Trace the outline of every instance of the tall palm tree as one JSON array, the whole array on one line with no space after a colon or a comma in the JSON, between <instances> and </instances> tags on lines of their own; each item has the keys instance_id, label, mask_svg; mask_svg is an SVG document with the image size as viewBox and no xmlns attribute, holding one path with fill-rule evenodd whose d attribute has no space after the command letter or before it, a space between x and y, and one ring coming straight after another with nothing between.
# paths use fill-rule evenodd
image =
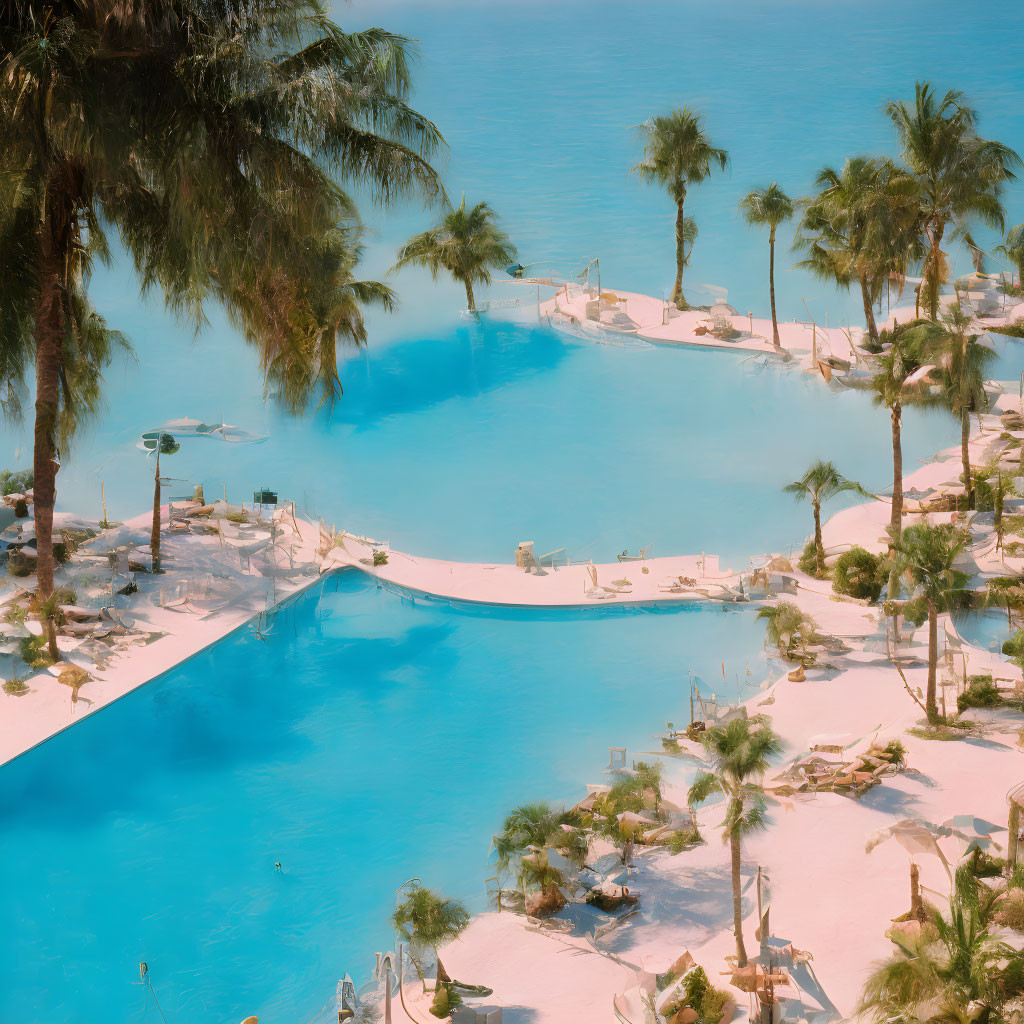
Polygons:
<instances>
[{"instance_id":1,"label":"tall palm tree","mask_svg":"<svg viewBox=\"0 0 1024 1024\"><path fill-rule=\"evenodd\" d=\"M821 519L821 505L842 493L855 492L865 497L872 497L859 483L847 479L841 475L831 461L818 460L805 473L802 477L782 488L784 492L792 494L798 498L806 498L811 503L814 525L814 542L817 575L823 575L825 571L825 558L822 540Z\"/></svg>"},{"instance_id":2,"label":"tall palm tree","mask_svg":"<svg viewBox=\"0 0 1024 1024\"><path fill-rule=\"evenodd\" d=\"M52 523L61 419L67 406L67 339L82 333L76 306L87 293L89 262L108 258L107 231L115 228L146 290L160 289L170 310L202 326L206 301L218 299L248 342L257 348L269 379L286 378L293 407L302 405L316 389L332 398L340 392L334 349L338 340L354 340L352 318L331 319L331 298L340 270L323 265L323 253L347 244L346 225L356 224L356 209L343 187L356 183L381 202L412 192L436 196L441 186L429 160L443 142L434 125L408 106L410 45L380 28L346 34L329 20L317 0L284 0L269 8L259 0L241 0L227 8L191 0L128 0L119 4L55 5L44 0L15 0L0 11L0 148L6 173L0 176L0 240L18 239L16 253L26 269L3 286L6 298L17 284L21 294L1 321L0 370L7 395L33 360L35 365L34 483L39 595L48 597L53 587Z\"/></svg>"},{"instance_id":3,"label":"tall palm tree","mask_svg":"<svg viewBox=\"0 0 1024 1024\"><path fill-rule=\"evenodd\" d=\"M794 211L793 202L775 181L768 186L753 190L739 202L740 209L747 223L756 226L769 226L769 285L774 347L781 348L776 311L774 280L775 245L776 231L779 224L791 218Z\"/></svg>"},{"instance_id":4,"label":"tall palm tree","mask_svg":"<svg viewBox=\"0 0 1024 1024\"><path fill-rule=\"evenodd\" d=\"M451 980L441 961L438 951L440 946L457 938L469 924L470 916L467 910L458 900L445 899L427 888L416 886L392 914L392 922L400 937L412 945L431 949L436 957L438 983L447 982ZM420 967L416 962L417 971L422 981L423 977Z\"/></svg>"},{"instance_id":5,"label":"tall palm tree","mask_svg":"<svg viewBox=\"0 0 1024 1024\"><path fill-rule=\"evenodd\" d=\"M916 182L889 161L856 157L847 160L840 171L825 166L816 178L817 195L799 200L803 211L795 242L796 247L807 251L808 257L799 264L820 278L848 288L857 282L860 290L867 331L872 341L877 342L878 334L873 307L886 281L895 276L904 277L910 260L915 254L919 228L919 205Z\"/></svg>"},{"instance_id":6,"label":"tall palm tree","mask_svg":"<svg viewBox=\"0 0 1024 1024\"><path fill-rule=\"evenodd\" d=\"M893 477L892 504L889 532L891 539L898 540L902 529L903 491L902 413L905 406L926 404L935 400L922 379L911 383L911 378L928 363L930 353L933 360L938 360L937 346L931 343L930 321L916 320L899 325L890 331L882 331L879 340L886 348L877 359L878 372L869 380L868 386L874 393L874 403L889 409L891 422Z\"/></svg>"},{"instance_id":7,"label":"tall palm tree","mask_svg":"<svg viewBox=\"0 0 1024 1024\"><path fill-rule=\"evenodd\" d=\"M950 307L941 316L931 333L932 341L943 350L942 374L945 385L943 395L945 407L960 420L962 473L968 508L973 509L977 503L969 456L970 428L970 415L988 409L988 398L984 389L986 367L996 358L996 352L981 343L981 334L971 332L972 318L956 307Z\"/></svg>"},{"instance_id":8,"label":"tall palm tree","mask_svg":"<svg viewBox=\"0 0 1024 1024\"><path fill-rule=\"evenodd\" d=\"M1017 272L1017 284L1024 284L1024 223L1015 226L1007 233L1004 243L996 248L996 252L1001 252L1006 258L1012 262Z\"/></svg>"},{"instance_id":9,"label":"tall palm tree","mask_svg":"<svg viewBox=\"0 0 1024 1024\"><path fill-rule=\"evenodd\" d=\"M747 719L735 719L724 726L714 726L703 734L702 739L710 770L698 773L689 791L689 803L699 805L714 793L721 793L725 802L725 817L722 823L723 840L730 845L734 930L739 967L746 966L747 959L742 930L741 856L742 837L767 826L764 795L761 783L773 757L781 752L782 742L771 728L771 721L767 716L760 715Z\"/></svg>"},{"instance_id":10,"label":"tall palm tree","mask_svg":"<svg viewBox=\"0 0 1024 1024\"><path fill-rule=\"evenodd\" d=\"M962 595L967 576L952 566L966 546L968 537L949 524L936 524L918 523L904 530L898 542L893 544L896 578L904 577L910 581L925 603L929 627L929 645L926 702L926 712L930 721L937 721L936 677L938 655L937 636L937 612L951 609Z\"/></svg>"},{"instance_id":11,"label":"tall palm tree","mask_svg":"<svg viewBox=\"0 0 1024 1024\"><path fill-rule=\"evenodd\" d=\"M903 157L920 188L920 225L926 248L924 275L930 319L938 319L939 287L946 274L946 259L941 247L945 231L951 222L962 233L968 232L969 222L975 218L1001 230L1003 225L1003 208L1000 200L1003 184L1014 177L1013 169L1021 163L1018 153L1003 144L981 138L976 131L977 112L966 104L962 93L950 90L940 100L929 82L915 83L914 102L892 101L885 108L900 137Z\"/></svg>"},{"instance_id":12,"label":"tall palm tree","mask_svg":"<svg viewBox=\"0 0 1024 1024\"><path fill-rule=\"evenodd\" d=\"M939 1024L963 1024L970 1020L980 1021L1002 1019L999 1010L1024 976L1024 953L1001 940L993 931L993 911L999 896L976 878L966 863L957 869L947 916L934 909L921 931L912 936L892 935L896 950L886 961L879 962L865 984L858 1012L877 1022L929 1020Z\"/></svg>"},{"instance_id":13,"label":"tall palm tree","mask_svg":"<svg viewBox=\"0 0 1024 1024\"><path fill-rule=\"evenodd\" d=\"M688 229L684 206L688 187L702 182L710 176L714 164L724 170L728 162L727 151L713 146L702 125L702 116L688 106L653 118L637 128L644 147L643 160L630 170L644 180L665 186L676 205L676 276L670 299L680 309L688 308L682 289L683 272L689 257L687 242L691 247L697 231Z\"/></svg>"},{"instance_id":14,"label":"tall palm tree","mask_svg":"<svg viewBox=\"0 0 1024 1024\"><path fill-rule=\"evenodd\" d=\"M476 312L473 283L490 284L492 270L505 267L517 259L517 251L506 233L497 226L494 211L483 201L468 210L464 195L458 208L451 208L437 227L412 237L399 252L397 263L391 268L393 272L411 264L429 269L435 279L443 269L465 286L468 311Z\"/></svg>"}]
</instances>

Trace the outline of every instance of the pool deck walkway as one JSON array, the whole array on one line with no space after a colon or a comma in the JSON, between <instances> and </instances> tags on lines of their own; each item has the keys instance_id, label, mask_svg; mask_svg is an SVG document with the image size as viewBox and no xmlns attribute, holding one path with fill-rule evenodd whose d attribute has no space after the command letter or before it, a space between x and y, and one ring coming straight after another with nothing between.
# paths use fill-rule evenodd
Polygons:
<instances>
[{"instance_id":1,"label":"pool deck walkway","mask_svg":"<svg viewBox=\"0 0 1024 1024\"><path fill-rule=\"evenodd\" d=\"M541 315L552 318L552 322L578 331L582 334L602 332L607 336L635 337L652 343L780 356L788 354L810 367L812 355L816 348L819 360L831 355L847 361L858 358L850 343L860 341L861 330L815 324L808 322L778 321L782 354L772 344L772 319L750 316L741 312L730 317L736 331L736 337L725 340L708 333L695 333L708 323L710 315L707 309L697 308L681 311L668 307L663 300L641 294L618 290L601 292L614 295L619 301L614 304L601 303L599 321L587 319L587 304L592 301L587 293L564 289L540 305Z\"/></svg>"},{"instance_id":2,"label":"pool deck walkway","mask_svg":"<svg viewBox=\"0 0 1024 1024\"><path fill-rule=\"evenodd\" d=\"M444 601L512 607L559 608L616 605L649 605L711 600L735 601L740 595L740 575L719 568L717 556L707 555L662 557L602 564L573 564L528 571L513 564L467 563L424 558L380 547L369 540L344 534L324 561L324 568L353 567L378 580L382 585ZM387 564L373 566L373 550L384 550L388 558Z\"/></svg>"},{"instance_id":3,"label":"pool deck walkway","mask_svg":"<svg viewBox=\"0 0 1024 1024\"><path fill-rule=\"evenodd\" d=\"M50 670L39 670L25 680L29 691L19 696L0 694L0 766L181 663L318 582L321 572L316 552L322 541L318 527L292 515L281 515L276 545L248 557L213 536L165 533L162 541L163 575L136 574L138 592L128 597L118 597L117 612L125 621L134 620L135 628L124 636L111 636L99 662L87 652L99 642L58 637L63 659L54 670L72 665L85 669L91 677L76 694ZM127 541L147 543L151 513L145 513L101 534L80 549L82 556L106 551ZM81 559L74 558L57 573L56 586L73 585L80 604L86 604L89 575L81 575ZM0 618L18 593L5 576L8 586L0 592ZM11 657L0 660L0 679L11 675ZM111 575L105 566L90 571L97 579ZM36 632L40 627L30 620L27 624Z\"/></svg>"}]
</instances>

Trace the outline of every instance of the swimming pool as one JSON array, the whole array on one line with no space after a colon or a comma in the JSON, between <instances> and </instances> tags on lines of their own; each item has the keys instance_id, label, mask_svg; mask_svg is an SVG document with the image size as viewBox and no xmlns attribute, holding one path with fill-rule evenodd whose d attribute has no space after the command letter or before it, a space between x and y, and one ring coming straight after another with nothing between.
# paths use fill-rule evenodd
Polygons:
<instances>
[{"instance_id":1,"label":"swimming pool","mask_svg":"<svg viewBox=\"0 0 1024 1024\"><path fill-rule=\"evenodd\" d=\"M301 1024L321 1009L346 971L362 978L371 965L370 953L393 942L388 921L394 890L413 874L480 909L488 863L488 844L506 809L533 798L576 799L585 781L601 781L610 743L648 751L667 720L684 720L690 670L703 677L707 689L734 697L763 678L762 627L751 611L707 604L648 611L603 609L537 614L411 602L348 572L329 579L280 613L265 642L243 631L6 766L0 794L0 856L7 878L0 892L0 998L4 1021L158 1022L152 998L138 982L138 963L144 960L168 1021L233 1021L255 1012L265 1024Z\"/></svg>"}]
</instances>

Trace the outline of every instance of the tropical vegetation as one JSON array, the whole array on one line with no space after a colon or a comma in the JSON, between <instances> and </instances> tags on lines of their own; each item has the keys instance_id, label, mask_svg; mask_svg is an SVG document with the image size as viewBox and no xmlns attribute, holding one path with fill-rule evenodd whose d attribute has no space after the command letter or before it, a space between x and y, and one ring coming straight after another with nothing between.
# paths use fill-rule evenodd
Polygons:
<instances>
[{"instance_id":1,"label":"tropical vegetation","mask_svg":"<svg viewBox=\"0 0 1024 1024\"><path fill-rule=\"evenodd\" d=\"M468 312L476 313L474 284L490 285L492 270L506 267L517 259L517 250L506 233L498 227L493 210L483 201L468 209L464 195L459 207L449 209L438 226L410 238L399 252L392 272L408 266L419 266L428 269L435 280L443 270L465 286Z\"/></svg>"},{"instance_id":2,"label":"tropical vegetation","mask_svg":"<svg viewBox=\"0 0 1024 1024\"><path fill-rule=\"evenodd\" d=\"M676 276L669 299L680 309L688 308L682 286L683 275L697 231L695 223L684 213L688 188L707 180L715 166L723 170L729 161L727 151L713 145L704 128L702 116L688 106L649 119L637 129L643 148L643 159L630 170L643 180L663 186L670 194L675 204Z\"/></svg>"},{"instance_id":3,"label":"tropical vegetation","mask_svg":"<svg viewBox=\"0 0 1024 1024\"><path fill-rule=\"evenodd\" d=\"M889 934L896 948L890 957L876 965L864 987L858 1012L881 1024L885 1021L931 1021L946 1024L1002 1020L1001 1007L1024 992L1024 953L999 938L995 930L1000 894L984 885L965 862L957 870L946 915L931 907L921 927L911 927L909 931L892 930Z\"/></svg>"},{"instance_id":4,"label":"tropical vegetation","mask_svg":"<svg viewBox=\"0 0 1024 1024\"><path fill-rule=\"evenodd\" d=\"M865 497L872 497L859 483L847 479L841 475L831 461L818 460L798 479L785 486L782 491L792 494L798 499L804 498L810 502L812 510L814 529L813 541L816 571L818 576L823 576L826 570L824 548L822 539L821 512L822 504L845 492L854 492Z\"/></svg>"},{"instance_id":5,"label":"tropical vegetation","mask_svg":"<svg viewBox=\"0 0 1024 1024\"><path fill-rule=\"evenodd\" d=\"M355 185L383 203L405 193L435 198L442 188L430 161L444 143L434 125L408 105L412 48L407 40L379 28L347 34L330 20L319 0L243 1L228 8L189 0L133 0L117 5L66 5L22 0L4 6L0 26L0 370L5 409L15 412L27 368L35 366L34 491L40 597L53 592L52 520L58 466L75 424L98 403L103 369L124 341L88 303L89 275L94 262L111 260L115 232L146 292L161 292L170 311L201 328L209 300L217 300L258 355L267 379L285 405L298 411L314 396L330 403L340 392L336 345L365 341L361 305L393 301L389 288L353 278L361 230L348 186Z\"/></svg>"},{"instance_id":6,"label":"tropical vegetation","mask_svg":"<svg viewBox=\"0 0 1024 1024\"><path fill-rule=\"evenodd\" d=\"M747 958L743 937L742 880L742 838L766 827L768 823L762 780L772 761L782 750L782 742L774 732L767 716L760 715L750 718L736 718L724 726L712 726L702 737L708 768L697 775L689 793L690 804L699 805L715 793L723 796L725 815L721 824L723 841L729 845L730 851L734 933L739 967L746 966Z\"/></svg>"},{"instance_id":7,"label":"tropical vegetation","mask_svg":"<svg viewBox=\"0 0 1024 1024\"><path fill-rule=\"evenodd\" d=\"M939 721L936 687L938 655L938 640L937 617L939 612L950 610L962 602L964 589L968 576L953 566L967 544L967 535L950 524L917 523L904 530L899 540L893 543L894 569L897 578L905 578L923 603L928 623L928 667L925 709L929 720L933 724Z\"/></svg>"},{"instance_id":8,"label":"tropical vegetation","mask_svg":"<svg viewBox=\"0 0 1024 1024\"><path fill-rule=\"evenodd\" d=\"M392 916L392 922L399 937L408 942L413 950L431 950L436 958L436 977L438 986L451 981L438 953L439 947L457 938L469 924L470 916L465 907L457 900L444 898L431 890L416 884L397 907ZM413 960L422 981L423 973L418 959Z\"/></svg>"},{"instance_id":9,"label":"tropical vegetation","mask_svg":"<svg viewBox=\"0 0 1024 1024\"><path fill-rule=\"evenodd\" d=\"M942 281L948 277L948 259L941 246L949 225L973 248L977 249L969 230L975 219L1001 230L1004 222L1001 195L1005 183L1015 177L1014 169L1022 163L1017 153L1005 145L981 137L976 130L977 114L959 91L952 90L939 97L931 83L916 82L913 102L891 101L885 110L895 127L902 147L902 156L917 186L918 232L924 245L923 284L929 318L936 321L939 316L939 294Z\"/></svg>"},{"instance_id":10,"label":"tropical vegetation","mask_svg":"<svg viewBox=\"0 0 1024 1024\"><path fill-rule=\"evenodd\" d=\"M794 206L792 201L775 181L768 186L754 189L740 201L740 210L746 222L752 226L769 226L769 290L773 337L773 344L777 349L781 348L776 309L774 267L775 269L775 248L776 232L779 225L793 216Z\"/></svg>"}]
</instances>

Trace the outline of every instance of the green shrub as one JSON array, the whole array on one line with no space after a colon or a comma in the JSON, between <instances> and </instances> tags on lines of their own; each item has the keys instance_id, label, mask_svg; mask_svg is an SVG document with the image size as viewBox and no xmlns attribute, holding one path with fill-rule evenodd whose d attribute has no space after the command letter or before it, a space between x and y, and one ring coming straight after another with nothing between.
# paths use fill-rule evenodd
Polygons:
<instances>
[{"instance_id":1,"label":"green shrub","mask_svg":"<svg viewBox=\"0 0 1024 1024\"><path fill-rule=\"evenodd\" d=\"M990 675L970 677L968 687L958 696L957 707L960 712L973 707L992 707L1001 705L1003 701Z\"/></svg>"},{"instance_id":2,"label":"green shrub","mask_svg":"<svg viewBox=\"0 0 1024 1024\"><path fill-rule=\"evenodd\" d=\"M999 901L998 908L995 919L998 924L1019 931L1024 931L1024 888L1013 887L1008 889Z\"/></svg>"},{"instance_id":3,"label":"green shrub","mask_svg":"<svg viewBox=\"0 0 1024 1024\"><path fill-rule=\"evenodd\" d=\"M690 972L685 981L683 988L685 994L682 1000L683 1005L688 1005L698 1013L697 1024L720 1024L728 994L714 988L709 981L702 967L696 966Z\"/></svg>"},{"instance_id":4,"label":"green shrub","mask_svg":"<svg viewBox=\"0 0 1024 1024\"><path fill-rule=\"evenodd\" d=\"M375 550L373 552L373 566L375 567L388 564L388 557L387 553L381 550Z\"/></svg>"},{"instance_id":5,"label":"green shrub","mask_svg":"<svg viewBox=\"0 0 1024 1024\"><path fill-rule=\"evenodd\" d=\"M898 740L892 740L886 745L885 752L890 755L892 759L891 763L898 765L903 765L906 761L906 748L902 742Z\"/></svg>"},{"instance_id":6,"label":"green shrub","mask_svg":"<svg viewBox=\"0 0 1024 1024\"><path fill-rule=\"evenodd\" d=\"M47 648L47 640L45 636L30 635L21 639L19 644L20 648L20 655L23 661L32 668L45 668L53 663Z\"/></svg>"},{"instance_id":7,"label":"green shrub","mask_svg":"<svg viewBox=\"0 0 1024 1024\"><path fill-rule=\"evenodd\" d=\"M12 552L9 557L7 565L8 572L13 576L19 578L24 578L30 575L35 570L36 560L29 557L19 552Z\"/></svg>"},{"instance_id":8,"label":"green shrub","mask_svg":"<svg viewBox=\"0 0 1024 1024\"><path fill-rule=\"evenodd\" d=\"M22 678L16 676L11 679L6 681L2 685L2 689L5 694L9 696L21 696L30 692L30 689Z\"/></svg>"},{"instance_id":9,"label":"green shrub","mask_svg":"<svg viewBox=\"0 0 1024 1024\"><path fill-rule=\"evenodd\" d=\"M982 850L976 848L970 857L970 866L975 876L979 878L987 877L996 878L1001 876L1008 865L1007 859L993 856Z\"/></svg>"},{"instance_id":10,"label":"green shrub","mask_svg":"<svg viewBox=\"0 0 1024 1024\"><path fill-rule=\"evenodd\" d=\"M703 843L703 839L698 829L694 827L688 827L674 832L669 836L666 844L671 854L676 855Z\"/></svg>"},{"instance_id":11,"label":"green shrub","mask_svg":"<svg viewBox=\"0 0 1024 1024\"><path fill-rule=\"evenodd\" d=\"M1024 630L1018 629L1014 633L1002 646L1002 653L1010 657L1011 662L1019 667L1024 668Z\"/></svg>"},{"instance_id":12,"label":"green shrub","mask_svg":"<svg viewBox=\"0 0 1024 1024\"><path fill-rule=\"evenodd\" d=\"M15 517L19 519L27 518L28 514L28 506L26 500L22 498L17 500L15 503L14 510Z\"/></svg>"},{"instance_id":13,"label":"green shrub","mask_svg":"<svg viewBox=\"0 0 1024 1024\"><path fill-rule=\"evenodd\" d=\"M818 577L816 554L815 547L813 541L809 541L806 545L798 559L798 566L800 570L812 576ZM826 576L828 571L826 566L825 574Z\"/></svg>"},{"instance_id":14,"label":"green shrub","mask_svg":"<svg viewBox=\"0 0 1024 1024\"><path fill-rule=\"evenodd\" d=\"M842 554L835 563L833 571L833 590L837 593L874 603L878 599L885 581L885 574L881 570L881 559L860 546L853 546L850 550Z\"/></svg>"},{"instance_id":15,"label":"green shrub","mask_svg":"<svg viewBox=\"0 0 1024 1024\"><path fill-rule=\"evenodd\" d=\"M6 470L0 471L0 491L4 495L16 493L24 493L33 487L33 474L31 470L13 471Z\"/></svg>"},{"instance_id":16,"label":"green shrub","mask_svg":"<svg viewBox=\"0 0 1024 1024\"><path fill-rule=\"evenodd\" d=\"M436 989L435 996L430 1009L431 1014L442 1019L450 1016L452 1009L462 1003L462 999L453 989L450 983L440 983Z\"/></svg>"}]
</instances>

